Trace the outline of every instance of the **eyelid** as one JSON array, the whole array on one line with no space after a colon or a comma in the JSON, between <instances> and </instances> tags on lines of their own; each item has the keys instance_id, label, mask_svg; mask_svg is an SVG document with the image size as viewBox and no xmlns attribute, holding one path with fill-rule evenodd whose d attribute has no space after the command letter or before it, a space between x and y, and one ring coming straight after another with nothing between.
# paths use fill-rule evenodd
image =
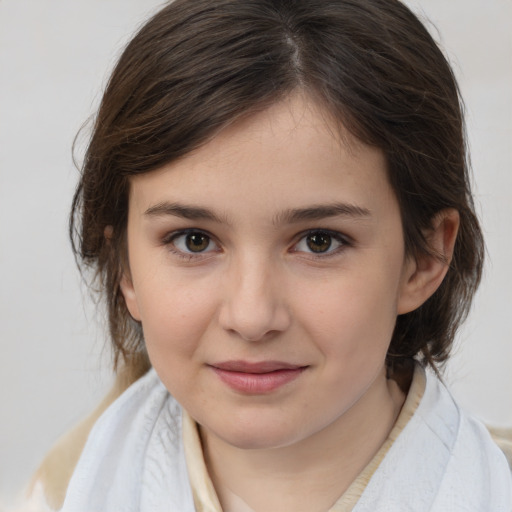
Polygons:
<instances>
[{"instance_id":1,"label":"eyelid","mask_svg":"<svg viewBox=\"0 0 512 512\"><path fill-rule=\"evenodd\" d=\"M162 239L162 244L166 246L172 253L187 260L203 258L210 256L214 252L219 252L220 245L214 236L206 230L197 228L186 228L184 229L176 230L165 235ZM205 235L215 247L212 249L208 249L204 251L195 252L191 251L184 251L178 248L174 243L175 240L183 236L186 236L190 234L198 234Z\"/></svg>"},{"instance_id":2,"label":"eyelid","mask_svg":"<svg viewBox=\"0 0 512 512\"><path fill-rule=\"evenodd\" d=\"M349 247L353 246L353 240L347 235L338 231L322 228L315 228L302 231L295 236L290 252L301 253L305 255L309 258L325 258L336 255ZM211 256L211 253L221 252L221 247L216 237L206 230L197 228L185 228L170 232L162 238L162 244L168 247L169 251L182 258L188 260L204 258ZM214 247L207 250L198 252L188 251L184 251L176 247L173 242L178 238L193 233L201 234L207 236ZM297 245L305 238L314 234L324 234L329 236L340 245L332 249L330 248L325 252L304 251L296 249Z\"/></svg>"},{"instance_id":3,"label":"eyelid","mask_svg":"<svg viewBox=\"0 0 512 512\"><path fill-rule=\"evenodd\" d=\"M348 247L352 247L353 243L352 239L348 236L340 232L329 229L318 228L314 228L303 231L295 237L295 241L293 244L291 252L294 252L306 254L310 258L325 258L339 254L341 252ZM313 235L314 234L324 234L329 236L341 245L333 249L329 248L326 252L302 251L296 249L297 245L308 236Z\"/></svg>"}]
</instances>

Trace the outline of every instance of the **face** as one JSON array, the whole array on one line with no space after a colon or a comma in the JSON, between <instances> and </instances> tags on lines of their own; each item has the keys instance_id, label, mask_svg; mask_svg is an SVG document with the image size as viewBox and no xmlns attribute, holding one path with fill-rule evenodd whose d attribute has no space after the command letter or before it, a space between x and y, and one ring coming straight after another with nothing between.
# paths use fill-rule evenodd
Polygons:
<instances>
[{"instance_id":1,"label":"face","mask_svg":"<svg viewBox=\"0 0 512 512\"><path fill-rule=\"evenodd\" d=\"M304 97L295 96L227 128L200 149L156 171L132 178L128 225L129 268L121 285L131 315L141 321L151 362L166 387L206 432L238 447L277 447L299 442L337 424L376 386L385 386L384 360L398 313L406 300L410 266L405 256L399 207L386 177L386 162L381 151L364 145L347 135L340 138L323 113Z\"/></svg>"}]
</instances>

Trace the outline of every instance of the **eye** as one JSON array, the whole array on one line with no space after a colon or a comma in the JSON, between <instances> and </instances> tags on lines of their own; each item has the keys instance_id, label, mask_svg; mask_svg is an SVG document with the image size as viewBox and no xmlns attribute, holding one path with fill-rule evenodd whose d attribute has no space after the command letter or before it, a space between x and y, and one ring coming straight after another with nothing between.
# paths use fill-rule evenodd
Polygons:
<instances>
[{"instance_id":1,"label":"eye","mask_svg":"<svg viewBox=\"0 0 512 512\"><path fill-rule=\"evenodd\" d=\"M206 253L218 250L218 246L207 233L196 230L188 230L173 234L166 243L172 246L176 252L188 255L195 254Z\"/></svg>"},{"instance_id":2,"label":"eye","mask_svg":"<svg viewBox=\"0 0 512 512\"><path fill-rule=\"evenodd\" d=\"M325 254L331 254L348 244L347 240L339 233L323 230L317 230L313 231L310 231L305 234L294 247L294 252L302 252L316 254L320 255Z\"/></svg>"}]
</instances>

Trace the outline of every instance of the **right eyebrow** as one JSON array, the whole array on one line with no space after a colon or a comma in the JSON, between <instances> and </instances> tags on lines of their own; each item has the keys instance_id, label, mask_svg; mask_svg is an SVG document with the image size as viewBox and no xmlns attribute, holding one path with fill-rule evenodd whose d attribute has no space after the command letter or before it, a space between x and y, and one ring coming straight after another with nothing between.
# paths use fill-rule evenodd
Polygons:
<instances>
[{"instance_id":1,"label":"right eyebrow","mask_svg":"<svg viewBox=\"0 0 512 512\"><path fill-rule=\"evenodd\" d=\"M225 220L216 215L214 212L208 209L179 203L172 203L164 201L148 208L143 214L150 217L169 216L173 216L191 220L208 220L219 223L225 222Z\"/></svg>"}]
</instances>

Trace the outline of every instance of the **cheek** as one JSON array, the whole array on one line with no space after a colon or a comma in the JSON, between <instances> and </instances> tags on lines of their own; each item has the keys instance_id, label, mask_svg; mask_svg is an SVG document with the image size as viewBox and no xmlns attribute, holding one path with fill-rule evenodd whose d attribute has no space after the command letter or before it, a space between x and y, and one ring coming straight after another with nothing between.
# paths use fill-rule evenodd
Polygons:
<instances>
[{"instance_id":1,"label":"cheek","mask_svg":"<svg viewBox=\"0 0 512 512\"><path fill-rule=\"evenodd\" d=\"M169 289L153 288L148 290L142 301L142 325L146 346L150 360L160 378L166 387L181 403L186 403L188 395L194 395L201 383L199 372L203 358L205 333L208 329L214 309L208 296L203 295L199 297L194 293L175 286Z\"/></svg>"},{"instance_id":2,"label":"cheek","mask_svg":"<svg viewBox=\"0 0 512 512\"><path fill-rule=\"evenodd\" d=\"M303 324L327 361L332 360L339 364L344 362L363 368L371 358L383 362L392 335L396 319L396 280L388 277L385 272L363 272L351 273L350 277L340 277L306 294L304 290L296 292L297 297L307 297L307 301L302 302L298 314L303 320Z\"/></svg>"},{"instance_id":3,"label":"cheek","mask_svg":"<svg viewBox=\"0 0 512 512\"><path fill-rule=\"evenodd\" d=\"M137 293L142 326L150 358L153 354L159 358L167 360L171 363L178 360L182 357L190 357L198 347L202 335L210 323L215 310L214 297L203 290L199 293L197 288L192 285L186 285L178 280L163 278L157 276L153 279L148 279L138 284Z\"/></svg>"}]
</instances>

